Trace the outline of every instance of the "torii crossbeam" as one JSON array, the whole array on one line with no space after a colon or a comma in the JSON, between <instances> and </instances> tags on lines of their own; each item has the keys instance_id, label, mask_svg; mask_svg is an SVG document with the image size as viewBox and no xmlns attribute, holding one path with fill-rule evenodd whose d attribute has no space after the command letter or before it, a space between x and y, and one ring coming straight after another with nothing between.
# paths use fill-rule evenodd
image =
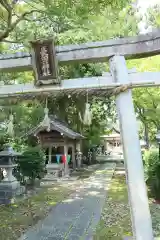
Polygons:
<instances>
[{"instance_id":1,"label":"torii crossbeam","mask_svg":"<svg viewBox=\"0 0 160 240\"><path fill-rule=\"evenodd\" d=\"M156 55L160 53L160 31L157 31L146 34L148 35L141 35L134 37L124 38L113 40L104 41L87 43L78 45L74 45L58 46L56 48L56 53L57 59L59 63L64 64L72 62L105 62L111 57L117 55L121 55L127 58L137 58ZM7 71L14 71L12 70L25 71L32 70L33 69L31 55L32 54L24 52L18 52L14 54L0 55L0 70Z\"/></svg>"},{"instance_id":2,"label":"torii crossbeam","mask_svg":"<svg viewBox=\"0 0 160 240\"><path fill-rule=\"evenodd\" d=\"M11 97L22 97L26 96L31 98L36 95L37 96L42 94L46 95L50 95L56 97L63 94L74 94L85 95L88 89L88 95L109 96L114 89L118 87L124 86L125 85L117 81L115 84L113 77L110 73L104 73L104 76L96 77L88 77L73 79L62 80L60 86L55 86L53 85L37 87L32 83L21 84L3 85L0 86L0 99ZM139 73L130 71L128 74L129 80L127 87L131 89L134 88L147 87L160 86L160 72L151 72Z\"/></svg>"}]
</instances>

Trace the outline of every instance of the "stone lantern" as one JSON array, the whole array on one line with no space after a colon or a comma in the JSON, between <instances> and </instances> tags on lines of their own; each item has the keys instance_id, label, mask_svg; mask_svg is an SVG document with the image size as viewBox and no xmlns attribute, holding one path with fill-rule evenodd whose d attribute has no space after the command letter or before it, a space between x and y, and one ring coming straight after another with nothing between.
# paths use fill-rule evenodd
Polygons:
<instances>
[{"instance_id":1,"label":"stone lantern","mask_svg":"<svg viewBox=\"0 0 160 240\"><path fill-rule=\"evenodd\" d=\"M82 155L81 148L81 144L82 143L78 142L76 144L76 159L78 168L81 168L82 164Z\"/></svg>"},{"instance_id":2,"label":"stone lantern","mask_svg":"<svg viewBox=\"0 0 160 240\"><path fill-rule=\"evenodd\" d=\"M14 196L20 194L20 184L12 174L13 168L17 166L15 163L16 158L21 155L20 153L16 152L9 146L4 150L0 152L0 168L3 169L3 178L1 182L0 183L0 204L10 204Z\"/></svg>"}]
</instances>

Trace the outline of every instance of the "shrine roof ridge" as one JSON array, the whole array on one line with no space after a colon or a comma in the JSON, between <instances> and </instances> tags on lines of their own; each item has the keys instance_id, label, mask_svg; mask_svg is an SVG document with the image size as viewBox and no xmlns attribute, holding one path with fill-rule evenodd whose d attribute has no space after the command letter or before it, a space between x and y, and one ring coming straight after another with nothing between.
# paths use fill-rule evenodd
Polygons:
<instances>
[{"instance_id":1,"label":"shrine roof ridge","mask_svg":"<svg viewBox=\"0 0 160 240\"><path fill-rule=\"evenodd\" d=\"M84 136L79 133L76 132L70 128L66 122L65 123L52 115L50 115L50 119L51 121L50 126L51 130L55 130L59 132L64 134L66 136L72 139L80 139L85 138ZM46 130L46 127L43 127L40 122L40 124L32 129L26 134L27 136L31 135L35 135L40 132Z\"/></svg>"}]
</instances>

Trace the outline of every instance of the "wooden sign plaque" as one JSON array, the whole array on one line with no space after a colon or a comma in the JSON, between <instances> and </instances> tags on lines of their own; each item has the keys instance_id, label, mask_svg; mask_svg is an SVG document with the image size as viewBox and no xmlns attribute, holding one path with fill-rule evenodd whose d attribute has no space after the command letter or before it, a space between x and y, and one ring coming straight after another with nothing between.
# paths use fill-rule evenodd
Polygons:
<instances>
[{"instance_id":1,"label":"wooden sign plaque","mask_svg":"<svg viewBox=\"0 0 160 240\"><path fill-rule=\"evenodd\" d=\"M46 41L41 41L31 42L32 48L33 49L32 58L34 72L35 78L35 85L41 85L56 84L60 84L60 82L58 78L58 69L56 57L55 46L53 42L53 40L44 40Z\"/></svg>"}]
</instances>

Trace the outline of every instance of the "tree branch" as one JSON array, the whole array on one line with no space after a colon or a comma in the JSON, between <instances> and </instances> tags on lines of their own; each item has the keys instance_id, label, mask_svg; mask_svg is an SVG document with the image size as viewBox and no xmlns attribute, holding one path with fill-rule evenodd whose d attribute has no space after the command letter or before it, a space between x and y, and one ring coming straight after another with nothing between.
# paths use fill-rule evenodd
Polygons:
<instances>
[{"instance_id":1,"label":"tree branch","mask_svg":"<svg viewBox=\"0 0 160 240\"><path fill-rule=\"evenodd\" d=\"M158 124L155 120L151 119L151 121L156 127L158 131L159 129L159 122Z\"/></svg>"},{"instance_id":2,"label":"tree branch","mask_svg":"<svg viewBox=\"0 0 160 240\"><path fill-rule=\"evenodd\" d=\"M156 109L158 105L155 103L153 94L150 92L149 91L146 87L147 94L148 92L149 97L152 97L151 100L154 108Z\"/></svg>"},{"instance_id":3,"label":"tree branch","mask_svg":"<svg viewBox=\"0 0 160 240\"><path fill-rule=\"evenodd\" d=\"M12 7L8 4L6 0L0 0L0 3L4 8L7 12L8 15L7 19L7 23L8 29L10 27L12 18Z\"/></svg>"},{"instance_id":4,"label":"tree branch","mask_svg":"<svg viewBox=\"0 0 160 240\"><path fill-rule=\"evenodd\" d=\"M9 12L8 10L8 25L7 23L8 27L9 28L10 28L12 21L12 8Z\"/></svg>"},{"instance_id":5,"label":"tree branch","mask_svg":"<svg viewBox=\"0 0 160 240\"><path fill-rule=\"evenodd\" d=\"M25 20L25 18L26 16L31 14L35 12L39 12L43 13L41 12L45 13L43 11L37 10L31 10L31 11L23 13L20 17L19 15L19 18L9 25L8 26L4 32L0 33L0 42L4 41L3 40L9 36L9 35L15 28L19 23L20 21Z\"/></svg>"},{"instance_id":6,"label":"tree branch","mask_svg":"<svg viewBox=\"0 0 160 240\"><path fill-rule=\"evenodd\" d=\"M4 7L7 12L8 12L13 8L5 1L7 0L0 0L0 4Z\"/></svg>"}]
</instances>

